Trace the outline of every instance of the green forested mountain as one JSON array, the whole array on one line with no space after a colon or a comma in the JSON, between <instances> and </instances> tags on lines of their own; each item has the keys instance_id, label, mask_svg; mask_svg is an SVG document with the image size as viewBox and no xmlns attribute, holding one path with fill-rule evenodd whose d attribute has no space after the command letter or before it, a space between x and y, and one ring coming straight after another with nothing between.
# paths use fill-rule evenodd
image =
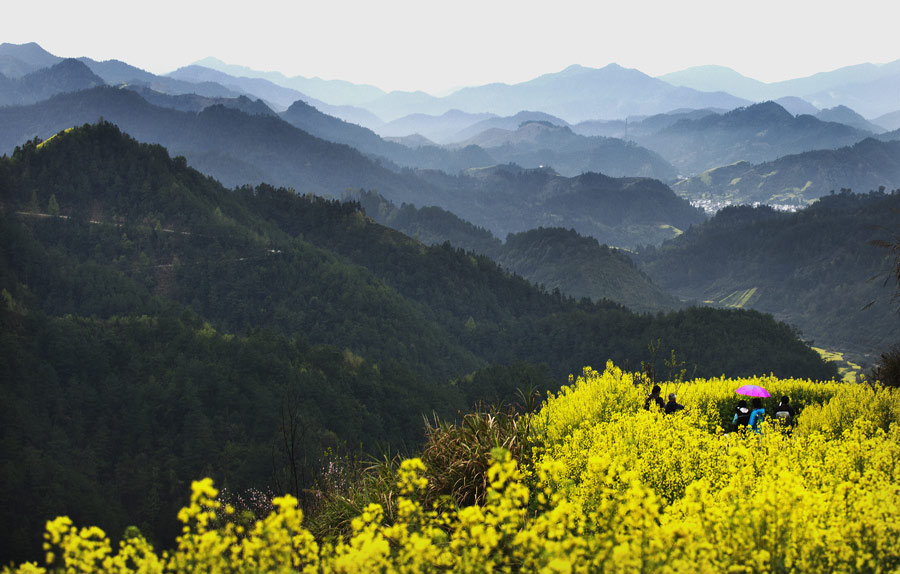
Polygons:
<instances>
[{"instance_id":1,"label":"green forested mountain","mask_svg":"<svg viewBox=\"0 0 900 574\"><path fill-rule=\"evenodd\" d=\"M581 236L574 231L557 228L540 228L530 231L509 235L495 258L504 267L550 290L558 289L567 295L578 298L587 297L593 300L610 299L638 312L651 312L674 309L681 306L679 301L653 284L645 274L638 270L630 257L623 252L601 244L594 238Z\"/></svg>"},{"instance_id":2,"label":"green forested mountain","mask_svg":"<svg viewBox=\"0 0 900 574\"><path fill-rule=\"evenodd\" d=\"M438 207L417 208L407 203L399 207L373 192L362 192L351 195L373 219L430 245L448 242L455 246L489 256L505 268L548 290L558 290L564 294L579 299L585 297L594 300L609 299L638 312L668 310L682 307L681 303L652 284L647 276L637 269L629 256L623 252L600 244L595 238L582 236L574 231L557 228L542 228L509 235L503 243L485 229L477 227Z\"/></svg>"},{"instance_id":3,"label":"green forested mountain","mask_svg":"<svg viewBox=\"0 0 900 574\"><path fill-rule=\"evenodd\" d=\"M882 142L871 137L853 145L833 150L820 150L785 156L773 161L754 165L747 162L741 162L707 171L699 176L681 180L672 186L676 193L692 201L714 204L749 204L758 203L796 207L806 205L830 192L843 189L874 190L880 187L891 188L900 186L900 141Z\"/></svg>"},{"instance_id":4,"label":"green forested mountain","mask_svg":"<svg viewBox=\"0 0 900 574\"><path fill-rule=\"evenodd\" d=\"M640 253L638 259L641 266L659 285L680 297L721 306L739 306L768 312L800 329L806 339L814 340L816 345L852 353L857 361L870 363L899 339L900 325L891 301L891 286L884 286L891 266L891 253L871 244L872 240L889 240L896 231L900 194L879 192L859 195L844 191L820 199L809 207L796 213L778 212L768 207L732 207L721 210L715 217L656 249L650 248Z\"/></svg>"},{"instance_id":5,"label":"green forested mountain","mask_svg":"<svg viewBox=\"0 0 900 574\"><path fill-rule=\"evenodd\" d=\"M757 312L690 309L655 316L638 315L610 302L579 301L537 289L487 258L445 245L430 247L371 221L356 204L331 201L265 185L228 190L160 147L136 142L108 122L73 129L42 143L28 142L0 161L0 374L4 426L0 427L0 464L7 479L0 499L6 528L0 536L0 561L33 557L40 552L41 521L61 513L119 536L129 516L152 540L168 545L179 526L172 518L187 483L204 474L235 493L251 487L299 493L313 483L324 447L377 451L380 444L402 449L420 442L421 417L435 411L448 418L480 399L509 400L528 381L554 390L569 372L610 359L635 369L648 360L664 373L663 357L648 353L648 343L659 341L701 375L767 373L826 378L836 373L786 327Z\"/></svg>"},{"instance_id":6,"label":"green forested mountain","mask_svg":"<svg viewBox=\"0 0 900 574\"><path fill-rule=\"evenodd\" d=\"M494 257L502 245L502 241L485 228L476 226L446 210L435 206L417 207L411 204L404 203L399 206L372 190L361 190L347 193L344 197L359 203L369 217L381 224L399 231L427 245L438 245L448 242L458 248Z\"/></svg>"}]
</instances>

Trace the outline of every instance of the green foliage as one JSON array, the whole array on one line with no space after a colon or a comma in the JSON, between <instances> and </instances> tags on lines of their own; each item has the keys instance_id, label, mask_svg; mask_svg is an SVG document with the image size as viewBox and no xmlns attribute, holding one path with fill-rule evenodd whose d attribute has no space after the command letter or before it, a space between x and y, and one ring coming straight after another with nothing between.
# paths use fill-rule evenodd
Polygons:
<instances>
[{"instance_id":1,"label":"green foliage","mask_svg":"<svg viewBox=\"0 0 900 574\"><path fill-rule=\"evenodd\" d=\"M528 437L529 420L519 416L512 410L493 407L487 410L476 409L455 422L443 420L435 414L433 420L426 420L425 441L421 451L421 459L425 466L423 474L429 484L417 497L427 507L450 511L467 506L483 504L491 483L488 472L494 460L493 454L497 448L506 449L521 465L531 459ZM334 458L327 463L327 469L317 486L317 503L310 508L309 521L311 530L319 539L344 538L349 534L352 520L374 502L381 506L389 524L398 518L397 502L401 493L395 478L402 459L400 455L392 456L384 455L367 463L351 457Z\"/></svg>"},{"instance_id":2,"label":"green foliage","mask_svg":"<svg viewBox=\"0 0 900 574\"><path fill-rule=\"evenodd\" d=\"M575 231L556 228L538 229L508 236L496 259L504 267L550 290L555 289L575 298L587 297L593 300L610 299L638 312L654 312L679 308L681 303L651 283L648 277L636 268L630 257L623 252L600 244L596 239L578 235Z\"/></svg>"},{"instance_id":3,"label":"green foliage","mask_svg":"<svg viewBox=\"0 0 900 574\"><path fill-rule=\"evenodd\" d=\"M374 191L360 190L347 195L358 202L367 215L380 224L393 228L427 245L438 245L447 242L456 247L494 257L502 242L487 230L463 220L454 214L437 206L421 207L406 203L398 206Z\"/></svg>"},{"instance_id":4,"label":"green foliage","mask_svg":"<svg viewBox=\"0 0 900 574\"><path fill-rule=\"evenodd\" d=\"M825 378L832 372L789 329L758 313L691 309L654 317L637 315L610 302L579 301L537 289L488 258L445 245L430 247L366 219L357 203L340 203L269 186L228 190L157 146L136 143L107 122L63 132L40 147L31 141L0 161L0 188L4 210L0 217L0 379L3 392L0 467L7 478L0 500L0 520L9 525L0 538L0 554L6 559L38 555L40 523L63 512L117 534L134 524L152 541L168 546L178 530L174 505L187 480L205 474L235 492L277 484L297 493L305 505L316 505L309 488L323 481L321 452L329 448L352 454L421 445L423 413L445 420L485 398L514 401L516 389L555 390L573 366L603 355L636 365L645 355L646 341L660 339L701 374L767 371ZM476 420L483 446L503 444L518 431L498 416ZM36 195L39 206L55 197L67 217L39 217L27 209Z\"/></svg>"},{"instance_id":5,"label":"green foliage","mask_svg":"<svg viewBox=\"0 0 900 574\"><path fill-rule=\"evenodd\" d=\"M426 428L426 441L421 457L427 468L426 475L429 481L424 500L434 503L443 499L449 500L453 506L460 507L483 503L490 483L487 473L492 461L491 452L498 447L506 449L520 463L528 462L530 456L528 439L528 419L518 417L514 411L495 408L486 411L478 410L464 415L459 423L453 424L436 418Z\"/></svg>"},{"instance_id":6,"label":"green foliage","mask_svg":"<svg viewBox=\"0 0 900 574\"><path fill-rule=\"evenodd\" d=\"M756 289L747 307L770 313L795 326L819 346L850 353L855 363L871 364L866 355L876 355L895 342L898 324L882 281L870 279L884 276L894 261L889 252L872 245L872 240L879 239L894 225L895 210L900 204L900 194L878 191L859 195L844 191L825 197L798 213L782 213L767 207L732 207L724 209L708 222L694 227L661 247L642 250L637 256L640 266L655 282L681 298L689 300L727 303L730 294Z\"/></svg>"},{"instance_id":7,"label":"green foliage","mask_svg":"<svg viewBox=\"0 0 900 574\"><path fill-rule=\"evenodd\" d=\"M350 361L337 349L306 344L268 331L253 331L242 338L216 332L192 314L98 320L71 318L54 319L35 312L25 317L2 311L4 424L0 438L3 445L2 464L7 471L2 506L3 520L12 526L2 541L3 555L36 550L25 538L28 528L40 527L41 521L63 508L74 516L94 516L110 532L121 532L129 519L155 541L170 541L176 532L175 525L160 517L170 517L178 501L173 493L194 474L209 473L233 491L269 483L289 462L283 459L285 396L295 422L302 428L292 445L299 466L301 490L315 483L323 449L340 445L373 451L381 444L401 444L420 433L420 415L432 406L454 404L453 394L440 398L417 386L415 377L363 361ZM28 525L14 516L29 515Z\"/></svg>"},{"instance_id":8,"label":"green foliage","mask_svg":"<svg viewBox=\"0 0 900 574\"><path fill-rule=\"evenodd\" d=\"M876 381L887 387L900 388L900 345L896 345L887 351L881 354L880 360L876 362L871 375L873 381Z\"/></svg>"},{"instance_id":9,"label":"green foliage","mask_svg":"<svg viewBox=\"0 0 900 574\"><path fill-rule=\"evenodd\" d=\"M595 238L581 236L573 230L564 230L560 228L542 228L508 235L503 244L489 232L462 220L453 214L436 207L418 208L408 203L398 207L373 191L351 194L375 221L398 230L426 244L434 245L446 242L458 247L491 257L503 267L550 291L557 289L568 296L580 299L586 297L593 300L608 299L619 303L639 312L667 310L682 306L676 299L664 293L650 282L648 277L639 271L624 252L601 245Z\"/></svg>"},{"instance_id":10,"label":"green foliage","mask_svg":"<svg viewBox=\"0 0 900 574\"><path fill-rule=\"evenodd\" d=\"M55 217L60 215L60 207L56 198L55 194L51 194L51 195L48 201L47 212L49 215Z\"/></svg>"}]
</instances>

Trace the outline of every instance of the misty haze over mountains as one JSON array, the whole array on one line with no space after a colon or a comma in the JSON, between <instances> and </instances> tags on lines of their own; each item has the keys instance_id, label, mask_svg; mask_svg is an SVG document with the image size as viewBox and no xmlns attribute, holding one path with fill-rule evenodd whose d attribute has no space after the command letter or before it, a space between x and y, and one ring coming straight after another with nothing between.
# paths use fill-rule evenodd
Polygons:
<instances>
[{"instance_id":1,"label":"misty haze over mountains","mask_svg":"<svg viewBox=\"0 0 900 574\"><path fill-rule=\"evenodd\" d=\"M0 155L36 138L47 139L63 130L103 118L142 142L157 143L228 187L269 184L326 197L359 197L362 192L375 191L384 201L369 204L374 209L392 209L407 219L372 213L372 218L432 242L471 245L501 259L496 243L528 239L527 255L507 256L505 265L543 283L574 290L575 282L550 279L559 273L574 278L572 267L551 266L551 254L574 248L585 238L629 251L673 240L706 221L711 213L734 204L762 204L788 210L800 210L836 190L892 190L900 187L900 63L855 66L775 84L764 84L717 66L695 68L657 78L613 64L597 70L576 65L520 83L470 86L440 98L423 92L385 92L373 86L255 71L208 57L160 77L118 60L63 59L34 44L1 44L0 49ZM619 301L630 301L625 294L579 286L576 293L600 293ZM465 225L474 226L491 239L472 240ZM596 250L590 242L582 253L594 258ZM580 236L558 234L556 228L568 229Z\"/></svg>"},{"instance_id":2,"label":"misty haze over mountains","mask_svg":"<svg viewBox=\"0 0 900 574\"><path fill-rule=\"evenodd\" d=\"M400 136L416 133L399 129L397 121L411 115L443 116L449 112L511 116L526 110L550 114L572 124L593 120L621 120L689 109L711 109L728 110L767 100L794 99L793 105L783 104L787 109L805 107L804 112L845 106L888 132L900 126L879 124L878 118L900 111L900 61L882 65L862 64L792 80L768 84L740 75L731 69L719 66L695 67L656 78L613 64L597 69L576 65L517 84L493 84L465 87L441 98L421 92L385 92L373 86L320 78L287 77L278 72L265 72L228 64L212 57L185 66L159 77L119 61L97 62L85 57L79 59L108 84L141 84L171 94L189 91L184 82L194 86L191 92L210 97L249 95L263 100L279 113L300 99L324 112L376 130L385 125L385 135ZM6 80L15 80L63 61L33 43L24 45L0 44L0 72ZM446 136L431 139L446 144Z\"/></svg>"},{"instance_id":3,"label":"misty haze over mountains","mask_svg":"<svg viewBox=\"0 0 900 574\"><path fill-rule=\"evenodd\" d=\"M847 147L874 136L889 142L900 124L900 61L883 65L863 64L769 85L716 65L692 68L657 78L613 64L597 70L576 65L517 84L494 84L466 87L441 98L421 92L385 92L375 87L342 81L285 76L277 72L262 72L207 58L161 77L116 60L97 62L88 58L62 59L33 44L0 44L0 105L28 107L60 94L109 85L130 89L155 106L195 113L217 104L249 114L279 117L299 129L327 141L349 145L389 169L437 169L451 174L511 162L526 168L551 168L566 177L594 171L614 176L647 176L671 183L741 161L759 165L785 156ZM0 136L7 152L23 138L52 136L47 118L32 126L17 119ZM813 199L832 190L818 187L836 182L831 178L819 182L814 178L792 186L808 190L804 199ZM240 181L240 170L231 177L213 173L225 181ZM66 125L65 110L56 115L59 125ZM255 165L249 172L272 173ZM846 180L840 187L852 187L857 181Z\"/></svg>"},{"instance_id":4,"label":"misty haze over mountains","mask_svg":"<svg viewBox=\"0 0 900 574\"><path fill-rule=\"evenodd\" d=\"M725 91L739 97L755 101L775 100L791 96L798 96L819 109L845 105L871 119L896 111L900 86L900 60L883 65L863 64L841 68L830 72L823 72L807 77L768 84L743 76L729 68L718 66L700 66L661 76L660 79L672 84L704 91Z\"/></svg>"}]
</instances>

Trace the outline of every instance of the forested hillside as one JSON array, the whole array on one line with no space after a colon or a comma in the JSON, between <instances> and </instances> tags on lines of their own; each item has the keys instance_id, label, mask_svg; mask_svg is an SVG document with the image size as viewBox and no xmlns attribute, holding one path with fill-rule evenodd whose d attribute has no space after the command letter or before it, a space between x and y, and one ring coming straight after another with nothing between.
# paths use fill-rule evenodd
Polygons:
<instances>
[{"instance_id":1,"label":"forested hillside","mask_svg":"<svg viewBox=\"0 0 900 574\"><path fill-rule=\"evenodd\" d=\"M475 226L438 207L417 208L408 204L397 206L373 191L349 194L365 209L367 214L378 222L398 230L428 245L447 243L491 257L503 267L550 291L558 290L565 295L579 299L585 297L593 300L608 299L640 312L677 309L683 304L651 283L648 277L636 268L632 260L625 252L602 245L595 238L579 235L576 231L557 228L540 228L507 236L502 242L486 230Z\"/></svg>"},{"instance_id":2,"label":"forested hillside","mask_svg":"<svg viewBox=\"0 0 900 574\"><path fill-rule=\"evenodd\" d=\"M188 481L205 474L237 493L249 488L301 491L313 483L324 449L402 449L421 442L421 417L434 411L448 417L481 399L512 400L518 386L556 389L572 370L609 359L638 369L644 360L663 373L670 350L699 375L773 373L829 379L835 373L788 328L757 312L696 309L643 317L614 304L579 301L540 290L486 258L446 245L431 247L370 221L356 203L340 203L267 185L228 190L158 146L138 143L107 122L71 129L45 142L23 142L12 156L0 158L0 317L3 341L0 352L4 424L0 430L0 466L9 478L0 502L6 527L0 539L2 561L40 554L42 521L62 513L84 523L98 523L115 537L134 520L147 536L167 547L179 527L171 511ZM659 356L647 351L650 343L661 345Z\"/></svg>"},{"instance_id":3,"label":"forested hillside","mask_svg":"<svg viewBox=\"0 0 900 574\"><path fill-rule=\"evenodd\" d=\"M817 345L851 352L860 360L870 363L897 341L900 328L891 300L891 288L884 285L892 263L890 251L873 245L873 240L890 240L896 232L900 194L880 192L854 194L846 190L822 198L806 209L795 213L778 212L768 207L733 207L722 210L714 218L656 249L650 248L640 253L638 259L642 268L662 287L683 298L726 306L739 306L768 312L800 329L806 339L814 340Z\"/></svg>"},{"instance_id":4,"label":"forested hillside","mask_svg":"<svg viewBox=\"0 0 900 574\"><path fill-rule=\"evenodd\" d=\"M578 298L587 297L593 300L610 299L638 312L654 312L679 308L682 303L652 283L648 277L637 268L629 255L622 251L600 244L596 239L579 235L575 231L556 228L539 228L531 231L508 235L502 249L495 258L502 266L548 289L557 289L567 295Z\"/></svg>"}]
</instances>

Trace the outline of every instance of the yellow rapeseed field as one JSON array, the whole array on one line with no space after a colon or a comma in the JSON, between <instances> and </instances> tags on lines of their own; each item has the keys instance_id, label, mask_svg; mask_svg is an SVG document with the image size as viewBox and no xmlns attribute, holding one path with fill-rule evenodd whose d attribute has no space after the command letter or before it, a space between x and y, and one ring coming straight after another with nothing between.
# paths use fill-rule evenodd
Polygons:
<instances>
[{"instance_id":1,"label":"yellow rapeseed field","mask_svg":"<svg viewBox=\"0 0 900 574\"><path fill-rule=\"evenodd\" d=\"M231 509L219 509L216 490L209 479L194 482L190 503L178 516L184 527L175 549L159 552L138 536L124 540L114 551L106 535L97 528L77 528L65 516L47 523L45 565L23 564L9 572L216 572L393 573L578 572L755 573L774 572L900 572L900 393L841 382L822 383L774 378L700 380L662 385L664 395L675 391L685 410L669 415L642 409L649 384L608 364L602 373L589 368L531 416L532 458L521 466L507 452L496 448L489 476L491 487L483 505L450 510L426 508L417 500L427 485L420 459L405 460L398 471L396 520L389 524L380 505L372 504L354 520L350 537L337 541L316 541L305 528L296 500L288 495L275 500L275 511L247 528L229 519ZM730 432L731 413L738 398L733 391L744 384L762 385L773 395L763 403L769 415L760 432ZM770 417L780 395L788 395L799 414L794 428L786 428Z\"/></svg>"}]
</instances>

